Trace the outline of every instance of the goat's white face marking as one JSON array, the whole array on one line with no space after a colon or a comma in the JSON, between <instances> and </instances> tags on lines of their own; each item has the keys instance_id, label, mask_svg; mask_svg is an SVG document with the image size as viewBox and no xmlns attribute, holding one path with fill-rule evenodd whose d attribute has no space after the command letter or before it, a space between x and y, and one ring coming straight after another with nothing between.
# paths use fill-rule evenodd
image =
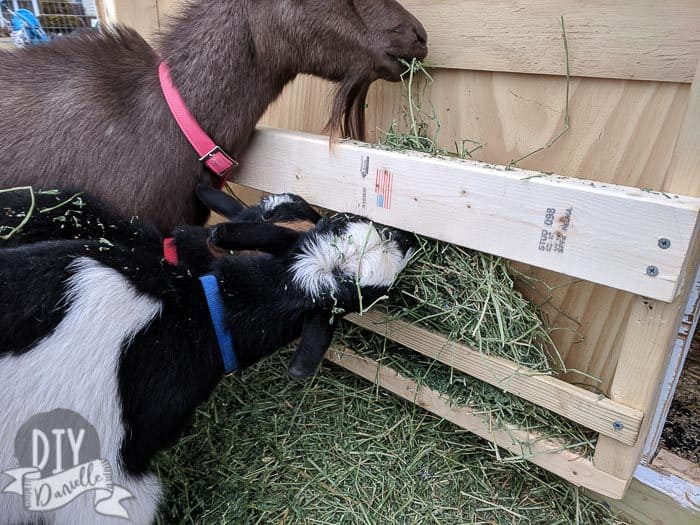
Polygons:
<instances>
[{"instance_id":1,"label":"goat's white face marking","mask_svg":"<svg viewBox=\"0 0 700 525\"><path fill-rule=\"evenodd\" d=\"M125 504L134 523L148 523L155 514L160 493L159 482L152 475L137 480L123 473L119 461L121 444L125 434L118 385L118 366L123 345L151 322L161 312L161 303L136 291L124 276L90 258L79 258L72 265L74 272L68 281L68 288L64 300L68 306L67 313L54 331L24 354L0 356L0 398L3 402L0 430L0 472L16 467L13 444L18 428L35 414L59 408L70 409L80 414L96 427L100 439L101 457L109 461L113 471L113 481L131 492L136 497ZM101 516L95 513L91 495L84 495L62 509L41 516L48 523L103 523ZM21 498L13 494L0 494L0 516L12 523L34 521L23 507ZM0 474L0 487L4 487L6 480Z\"/></svg>"},{"instance_id":2,"label":"goat's white face marking","mask_svg":"<svg viewBox=\"0 0 700 525\"><path fill-rule=\"evenodd\" d=\"M278 195L272 195L265 197L261 203L261 205L263 212L269 212L273 210L279 206L283 204L289 203L293 203L295 201L290 194L282 194Z\"/></svg>"},{"instance_id":3,"label":"goat's white face marking","mask_svg":"<svg viewBox=\"0 0 700 525\"><path fill-rule=\"evenodd\" d=\"M315 236L302 245L301 251L292 267L293 281L311 297L318 297L321 293L335 291L338 286L338 279L347 276L358 282L361 287L369 286L386 287L391 285L410 257L410 253L404 255L396 242L383 238L375 226L367 222L349 222L341 235L328 233Z\"/></svg>"}]
</instances>

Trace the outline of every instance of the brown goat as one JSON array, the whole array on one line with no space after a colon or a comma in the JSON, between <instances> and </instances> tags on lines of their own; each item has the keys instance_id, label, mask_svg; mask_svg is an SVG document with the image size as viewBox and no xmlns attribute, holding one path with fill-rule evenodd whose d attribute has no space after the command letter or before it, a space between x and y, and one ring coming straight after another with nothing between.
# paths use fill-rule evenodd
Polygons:
<instances>
[{"instance_id":1,"label":"brown goat","mask_svg":"<svg viewBox=\"0 0 700 525\"><path fill-rule=\"evenodd\" d=\"M396 58L423 58L427 55L426 32L419 22L395 0L199 0L186 6L161 38L158 52L133 31L122 27L102 34L84 34L60 38L48 45L0 53L0 186L73 187L93 193L125 216L137 215L150 219L165 232L180 223L203 224L207 210L199 204L194 191L197 182L218 182L201 164L170 113L158 82L158 65L163 59L169 65L174 83L202 128L227 151L235 156L245 148L261 115L287 84L300 73L312 74L340 83L329 126L346 136L364 137L364 103L369 85L378 78L397 82L403 69Z\"/></svg>"}]
</instances>

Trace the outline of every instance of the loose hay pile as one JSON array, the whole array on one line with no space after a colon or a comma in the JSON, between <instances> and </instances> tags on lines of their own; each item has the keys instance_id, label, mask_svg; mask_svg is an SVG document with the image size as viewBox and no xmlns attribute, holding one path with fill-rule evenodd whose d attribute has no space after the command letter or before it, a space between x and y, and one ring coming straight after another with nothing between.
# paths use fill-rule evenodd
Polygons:
<instances>
[{"instance_id":1,"label":"loose hay pile","mask_svg":"<svg viewBox=\"0 0 700 525\"><path fill-rule=\"evenodd\" d=\"M312 381L296 382L285 375L290 352L286 351L222 382L209 402L198 411L193 428L176 446L159 457L157 472L167 484L166 499L161 509L160 523L315 524L448 524L584 524L599 525L623 523L606 504L589 499L581 490L525 461L513 464L496 461L491 444L382 390L334 365L326 366Z\"/></svg>"}]
</instances>

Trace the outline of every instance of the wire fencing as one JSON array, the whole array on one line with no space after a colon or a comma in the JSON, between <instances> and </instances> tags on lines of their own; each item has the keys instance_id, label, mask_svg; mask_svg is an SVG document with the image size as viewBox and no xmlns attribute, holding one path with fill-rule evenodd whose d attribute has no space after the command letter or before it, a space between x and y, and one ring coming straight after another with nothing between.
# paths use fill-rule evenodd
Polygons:
<instances>
[{"instance_id":1,"label":"wire fencing","mask_svg":"<svg viewBox=\"0 0 700 525\"><path fill-rule=\"evenodd\" d=\"M78 30L87 30L97 27L97 9L94 0L0 0L0 11L2 15L0 25L6 34L11 28L11 21L17 12L24 9L35 15L43 29L50 38L68 34Z\"/></svg>"}]
</instances>

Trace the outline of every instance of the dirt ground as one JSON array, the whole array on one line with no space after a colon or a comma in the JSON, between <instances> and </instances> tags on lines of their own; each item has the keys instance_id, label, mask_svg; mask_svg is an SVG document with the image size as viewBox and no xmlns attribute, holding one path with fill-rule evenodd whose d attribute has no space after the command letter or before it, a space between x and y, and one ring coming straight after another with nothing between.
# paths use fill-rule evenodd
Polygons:
<instances>
[{"instance_id":1,"label":"dirt ground","mask_svg":"<svg viewBox=\"0 0 700 525\"><path fill-rule=\"evenodd\" d=\"M661 439L660 446L694 463L700 463L700 328L695 334L687 360L668 417Z\"/></svg>"}]
</instances>

